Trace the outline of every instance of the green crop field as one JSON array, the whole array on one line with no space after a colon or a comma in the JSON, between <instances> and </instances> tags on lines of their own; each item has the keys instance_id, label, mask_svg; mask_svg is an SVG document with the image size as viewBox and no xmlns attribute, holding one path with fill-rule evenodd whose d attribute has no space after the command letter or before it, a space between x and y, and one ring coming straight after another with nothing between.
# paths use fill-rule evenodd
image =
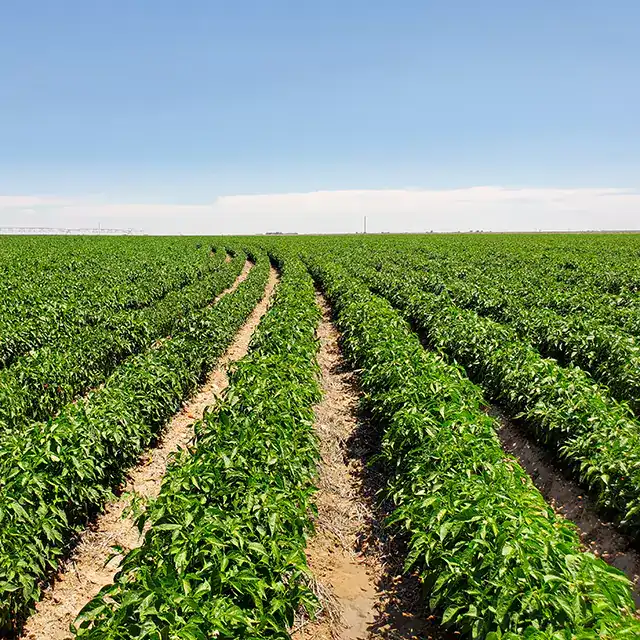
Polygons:
<instances>
[{"instance_id":1,"label":"green crop field","mask_svg":"<svg viewBox=\"0 0 640 640\"><path fill-rule=\"evenodd\" d=\"M125 486L129 472L154 452L168 424L199 391L215 367L228 368L228 385L189 426L191 438L171 455L154 498L130 502L141 541L124 551L108 583L78 598L67 636L95 640L176 640L288 638L323 608L306 550L321 530L315 524L318 469L324 464L314 409L322 397L318 323L330 322L337 332L340 355L354 377L361 418L377 436L368 460L385 478L375 501L386 504L385 519L375 535L397 539L404 572L419 583L418 614L435 621L438 637L547 640L640 638L635 571L589 543L603 534L565 516L519 459L505 449L501 421L506 419L524 441L541 450L550 469L587 499L607 535L622 538L633 555L640 542L640 234L410 235L191 237L1 237L0 249L0 637L26 637L28 626L87 536ZM255 322L247 352L233 362L224 355L263 300L267 312ZM323 321L319 300L331 310Z\"/></svg>"}]
</instances>

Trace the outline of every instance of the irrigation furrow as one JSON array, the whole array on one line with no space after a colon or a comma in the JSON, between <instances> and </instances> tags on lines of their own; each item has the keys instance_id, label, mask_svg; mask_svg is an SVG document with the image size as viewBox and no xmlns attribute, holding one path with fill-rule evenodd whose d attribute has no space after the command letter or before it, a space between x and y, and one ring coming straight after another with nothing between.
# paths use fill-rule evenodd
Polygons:
<instances>
[{"instance_id":1,"label":"irrigation furrow","mask_svg":"<svg viewBox=\"0 0 640 640\"><path fill-rule=\"evenodd\" d=\"M555 511L576 525L585 548L626 574L633 584L633 595L636 606L640 606L640 552L632 538L619 531L615 524L604 520L592 498L565 472L556 465L550 453L529 437L522 428L507 417L499 408L492 406L489 411L490 415L496 419L500 427L496 431L504 450L514 456L529 476L536 487Z\"/></svg>"},{"instance_id":2,"label":"irrigation furrow","mask_svg":"<svg viewBox=\"0 0 640 640\"><path fill-rule=\"evenodd\" d=\"M251 261L247 259L244 264L241 272L233 284L229 287L225 289L217 296L215 298L211 304L215 304L224 296L234 292L240 284L242 282L248 277L249 272L253 265ZM227 257L229 260L224 259L227 263L231 261L230 257L227 253Z\"/></svg>"},{"instance_id":3,"label":"irrigation furrow","mask_svg":"<svg viewBox=\"0 0 640 640\"><path fill-rule=\"evenodd\" d=\"M130 473L124 492L120 498L110 503L82 537L75 551L36 607L36 613L30 617L25 626L23 636L29 640L63 640L71 637L69 626L83 607L106 585L111 583L125 553L140 545L142 538L135 525L135 511L129 508L132 495L151 500L158 495L168 462L177 450L188 445L193 436L192 424L203 417L205 411L228 385L226 367L246 355L251 337L260 320L267 310L278 280L276 270L271 268L264 295L213 370L200 390L169 423L162 438L153 449L147 451L138 464ZM216 302L223 296L233 292L249 273L252 264L247 262L236 282L216 298Z\"/></svg>"},{"instance_id":4,"label":"irrigation furrow","mask_svg":"<svg viewBox=\"0 0 640 640\"><path fill-rule=\"evenodd\" d=\"M316 534L308 543L306 553L308 563L316 581L315 590L321 604L318 620L313 622L303 620L298 623L293 638L301 640L310 636L324 639L365 637L375 619L378 596L376 588L376 575L381 572L381 567L367 560L357 547L359 533L373 518L367 503L362 497L359 479L363 471L359 461L350 459L345 449L348 441L358 428L358 394L353 385L352 375L344 367L337 343L337 332L330 320L330 312L324 299L318 295L316 300L322 311L322 319L318 328L319 347L318 360L321 372L322 401L315 407L315 431L319 441L321 460L319 464L318 491L315 497L318 513L316 521Z\"/></svg>"},{"instance_id":5,"label":"irrigation furrow","mask_svg":"<svg viewBox=\"0 0 640 640\"><path fill-rule=\"evenodd\" d=\"M388 495L395 505L390 524L408 540L407 566L419 570L430 609L449 627L472 637L510 638L636 638L639 630L627 577L583 549L575 528L551 510L518 463L503 452L495 432L495 420L483 413L484 402L478 388L471 384L458 367L446 363L440 356L422 348L417 336L387 301L373 295L363 284L332 264L309 259L310 268L337 311L336 321L344 336L341 344L350 363L362 371L360 378L369 411L383 433L379 460L389 472Z\"/></svg>"},{"instance_id":6,"label":"irrigation furrow","mask_svg":"<svg viewBox=\"0 0 640 640\"><path fill-rule=\"evenodd\" d=\"M323 400L315 407L315 430L319 440L321 456L315 501L317 506L316 535L309 540L306 553L309 566L314 576L316 593L322 606L317 621L297 620L293 636L294 640L334 640L338 639L420 637L443 638L451 637L424 616L417 606L419 588L414 576L402 577L402 555L398 548L398 541L390 538L384 530L383 520L387 514L378 499L379 490L384 486L385 478L381 471L367 464L376 451L379 439L373 427L359 412L360 392L355 374L343 358L339 345L339 333L331 319L331 310L323 295L317 294L317 302L323 314L318 329L320 345L318 354Z\"/></svg>"}]
</instances>

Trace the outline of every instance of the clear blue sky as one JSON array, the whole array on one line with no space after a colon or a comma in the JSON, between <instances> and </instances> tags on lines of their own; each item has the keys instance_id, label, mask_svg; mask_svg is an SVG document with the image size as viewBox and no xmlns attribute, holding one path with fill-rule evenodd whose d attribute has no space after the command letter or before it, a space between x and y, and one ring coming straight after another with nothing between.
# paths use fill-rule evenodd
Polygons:
<instances>
[{"instance_id":1,"label":"clear blue sky","mask_svg":"<svg viewBox=\"0 0 640 640\"><path fill-rule=\"evenodd\" d=\"M104 194L115 200L150 202L201 202L225 194L412 187L445 188L479 185L590 187L640 187L640 8L639 0L483 0L324 0L320 2L265 0L223 2L208 0L22 0L4 3L0 11L0 194L56 193L66 196Z\"/></svg>"}]
</instances>

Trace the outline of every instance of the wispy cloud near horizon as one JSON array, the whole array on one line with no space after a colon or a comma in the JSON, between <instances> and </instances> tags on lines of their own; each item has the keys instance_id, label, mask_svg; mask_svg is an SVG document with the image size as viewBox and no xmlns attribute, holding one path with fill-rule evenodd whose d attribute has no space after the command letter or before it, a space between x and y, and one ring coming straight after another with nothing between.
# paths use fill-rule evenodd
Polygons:
<instances>
[{"instance_id":1,"label":"wispy cloud near horizon","mask_svg":"<svg viewBox=\"0 0 640 640\"><path fill-rule=\"evenodd\" d=\"M369 232L405 232L481 230L495 231L633 229L640 227L640 192L634 189L612 188L555 188L475 186L466 188L440 190L432 189L345 190L220 196L211 202L202 204L109 202L96 198L31 195L0 195L0 224L4 226L94 227L101 226L142 229L145 233L195 234L247 234L274 231L306 233L335 233L360 231L364 214L368 217Z\"/></svg>"}]
</instances>

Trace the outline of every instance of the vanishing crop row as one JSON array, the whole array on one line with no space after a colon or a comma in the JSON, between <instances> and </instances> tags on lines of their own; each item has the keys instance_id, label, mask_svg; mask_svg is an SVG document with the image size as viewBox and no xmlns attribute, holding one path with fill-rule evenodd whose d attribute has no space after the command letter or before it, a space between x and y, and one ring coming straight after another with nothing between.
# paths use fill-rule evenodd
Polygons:
<instances>
[{"instance_id":1,"label":"vanishing crop row","mask_svg":"<svg viewBox=\"0 0 640 640\"><path fill-rule=\"evenodd\" d=\"M204 243L185 238L49 238L23 238L25 245L12 260L6 256L0 259L0 292L5 303L0 311L0 320L3 324L11 318L34 318L57 314L70 319L74 314L86 322L92 322L95 314L145 306L163 295L167 287L176 288L197 277L199 272L207 268L209 263L223 260L225 256L222 243L218 241ZM8 238L1 238L0 243L6 242ZM27 303L40 302L41 306Z\"/></svg>"},{"instance_id":2,"label":"vanishing crop row","mask_svg":"<svg viewBox=\"0 0 640 640\"><path fill-rule=\"evenodd\" d=\"M425 273L414 269L408 269L400 262L394 273L397 278L402 278L431 293L449 294L452 303L510 326L523 338L530 342L543 356L556 358L563 364L572 364L585 370L597 381L607 386L614 397L629 403L635 412L640 412L640 344L632 336L583 314L560 315L550 309L525 306L520 296L515 294L499 294L492 288L445 275L442 271Z\"/></svg>"},{"instance_id":3,"label":"vanishing crop row","mask_svg":"<svg viewBox=\"0 0 640 640\"><path fill-rule=\"evenodd\" d=\"M513 329L455 306L446 294L438 295L421 290L399 274L372 270L359 265L353 267L374 291L386 297L404 313L423 332L429 344L464 366L468 374L481 385L489 397L502 405L514 416L524 419L537 439L546 444L558 458L597 499L601 507L634 533L640 531L640 425L632 416L629 407L614 400L579 368L559 366L554 360L542 358L536 350L520 339Z\"/></svg>"},{"instance_id":4,"label":"vanishing crop row","mask_svg":"<svg viewBox=\"0 0 640 640\"><path fill-rule=\"evenodd\" d=\"M310 260L312 270L333 305L345 355L359 371L367 409L383 430L380 458L390 474L388 494L396 507L388 524L405 533L408 540L407 570L413 566L418 570L432 609L440 614L441 622L475 638L582 639L618 639L639 637L640 623L629 615L634 608L628 580L620 572L589 553L583 553L575 527L555 514L516 461L504 453L495 432L496 422L484 413L481 394L459 368L445 363L440 355L423 349L417 336L387 301L372 295L365 286L339 267L315 258Z\"/></svg>"},{"instance_id":5,"label":"vanishing crop row","mask_svg":"<svg viewBox=\"0 0 640 640\"><path fill-rule=\"evenodd\" d=\"M49 260L40 260L33 256L18 265L23 269L17 274L7 274L3 280L2 305L0 312L0 366L9 366L14 359L30 350L68 336L80 327L97 325L110 319L113 314L123 310L141 309L161 299L168 293L192 283L205 276L224 260L225 251L218 251L212 257L208 247L165 239L155 239L151 244L139 242L131 246L123 246L110 239L106 244L92 245L76 253L49 256Z\"/></svg>"},{"instance_id":6,"label":"vanishing crop row","mask_svg":"<svg viewBox=\"0 0 640 640\"><path fill-rule=\"evenodd\" d=\"M604 304L612 307L632 305L637 306L640 281L638 274L638 247L637 236L617 236L593 238L592 246L584 247L585 237L531 236L496 236L429 239L414 237L402 243L394 241L393 245L405 253L414 251L429 255L437 255L460 265L463 271L467 265L489 275L494 272L499 280L544 284L540 290L528 289L531 296L544 298L548 290L552 304L558 303L558 309L565 311L578 310L592 304L597 308ZM383 240L380 245L390 244ZM579 300L583 292L583 303Z\"/></svg>"},{"instance_id":7,"label":"vanishing crop row","mask_svg":"<svg viewBox=\"0 0 640 640\"><path fill-rule=\"evenodd\" d=\"M525 254L517 253L502 260L485 254L476 257L477 262L471 260L465 253L444 257L440 255L422 256L418 253L395 253L387 250L389 260L383 259L385 263L394 262L401 268L420 276L424 288L437 293L447 290L460 306L470 308L501 321L511 316L515 318L519 309L534 312L544 309L554 323L566 322L570 326L574 323L575 329L588 331L589 327L598 327L607 332L600 340L609 335L619 334L621 338L633 341L631 336L640 336L640 299L637 294L605 294L590 283L570 284L553 276L552 265L532 265ZM380 251L371 256L379 260Z\"/></svg>"},{"instance_id":8,"label":"vanishing crop row","mask_svg":"<svg viewBox=\"0 0 640 640\"><path fill-rule=\"evenodd\" d=\"M115 370L104 386L76 404L68 405L57 418L41 423L31 423L4 435L0 450L0 629L14 627L39 596L41 582L55 570L74 533L82 529L88 518L109 498L139 454L157 435L163 426L193 391L228 345L263 293L269 267L266 257L261 256L247 278L234 292L222 297L214 306L194 311L183 318L174 336L157 347L128 359Z\"/></svg>"},{"instance_id":9,"label":"vanishing crop row","mask_svg":"<svg viewBox=\"0 0 640 640\"><path fill-rule=\"evenodd\" d=\"M151 638L219 639L258 638L287 638L295 613L302 607L312 608L316 602L307 586L304 546L310 523L312 488L318 454L313 428L313 404L318 401L315 329L319 318L312 281L297 259L289 257L280 261L282 276L273 305L258 327L248 355L231 370L230 384L222 400L195 427L197 439L192 451L184 451L168 470L159 497L139 522L151 524L141 547L127 554L114 581L84 608L76 622L79 639L117 640Z\"/></svg>"},{"instance_id":10,"label":"vanishing crop row","mask_svg":"<svg viewBox=\"0 0 640 640\"><path fill-rule=\"evenodd\" d=\"M218 268L191 285L170 293L157 303L143 309L122 311L114 315L102 326L85 326L72 333L68 338L59 340L51 346L44 346L20 358L10 367L0 371L0 431L16 427L30 420L45 420L78 395L103 382L119 363L129 356L150 347L154 340L170 335L186 315L212 301L217 294L233 283L245 262L243 253L229 263L220 262Z\"/></svg>"},{"instance_id":11,"label":"vanishing crop row","mask_svg":"<svg viewBox=\"0 0 640 640\"><path fill-rule=\"evenodd\" d=\"M509 243L506 236L477 238L460 236L445 242L445 237L409 237L404 238L372 237L356 240L349 238L326 242L325 246L350 251L359 250L385 262L394 261L410 271L419 270L426 278L430 287L446 287L461 304L460 296L472 296L475 309L479 311L486 305L490 309L503 303L502 298L517 300L520 306L534 309L548 308L563 316L587 316L593 321L607 326L609 330L623 331L635 336L640 337L640 295L625 287L615 293L605 293L608 274L620 266L628 255L621 247L613 255L593 256L570 250L571 243L564 244L556 239L538 253L532 238L520 238ZM637 257L628 264L637 270Z\"/></svg>"}]
</instances>

